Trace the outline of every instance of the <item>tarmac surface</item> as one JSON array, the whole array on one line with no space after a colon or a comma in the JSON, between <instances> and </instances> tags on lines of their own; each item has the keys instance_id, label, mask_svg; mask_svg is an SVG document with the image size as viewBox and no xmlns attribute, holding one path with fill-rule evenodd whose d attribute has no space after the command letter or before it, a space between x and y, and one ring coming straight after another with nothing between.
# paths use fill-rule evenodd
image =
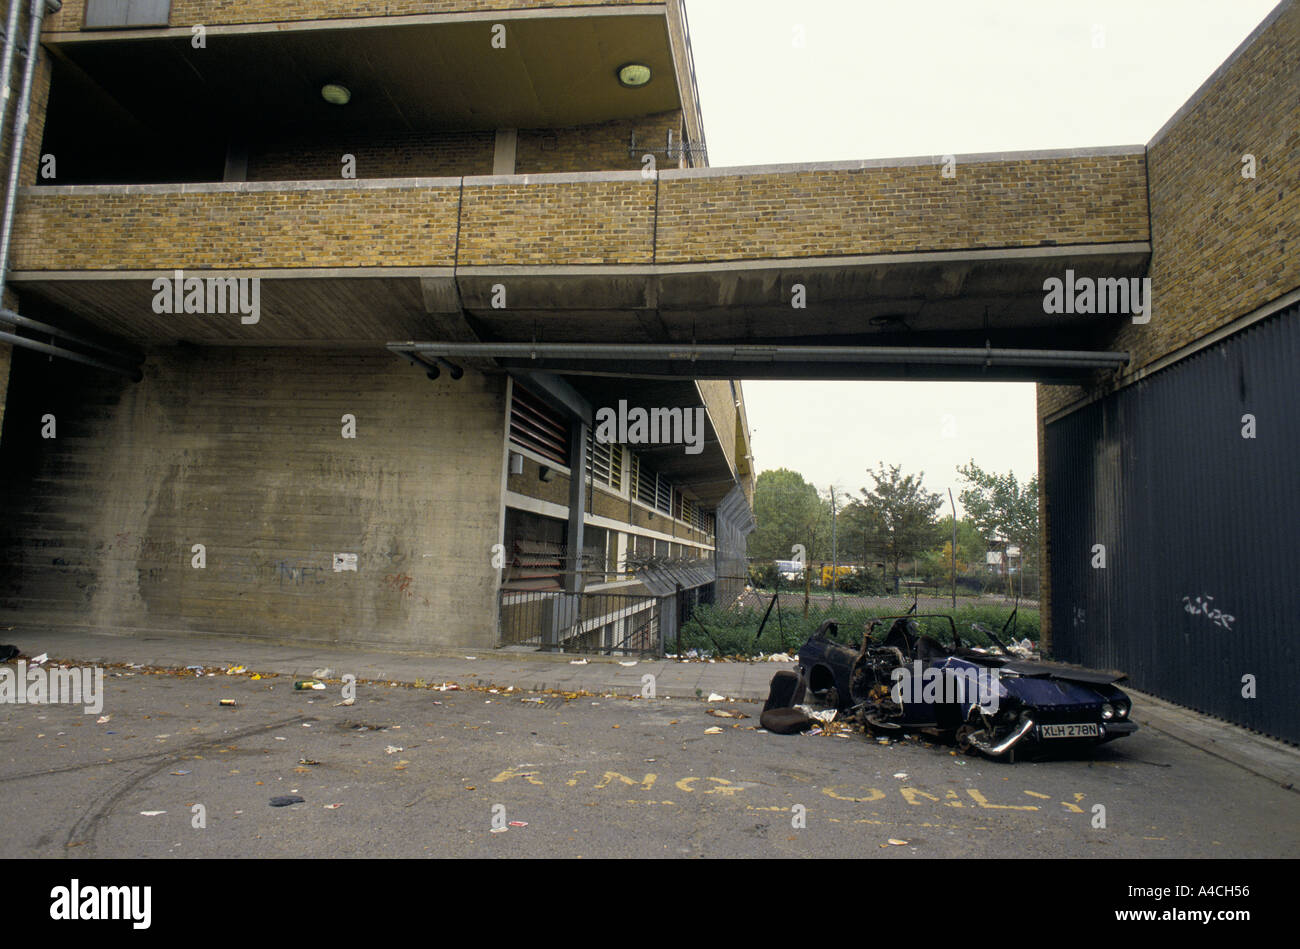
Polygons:
<instances>
[{"instance_id":1,"label":"tarmac surface","mask_svg":"<svg viewBox=\"0 0 1300 949\"><path fill-rule=\"evenodd\" d=\"M17 643L28 656L48 651L52 662L105 668L104 707L95 715L73 705L0 705L0 857L523 856L795 856L1292 857L1300 855L1300 795L1295 790L1296 750L1227 724L1134 693L1139 732L1083 755L1006 764L969 756L929 739L884 743L865 735L777 736L758 729L757 717L772 673L791 664L609 660L503 654L426 656L170 637L51 633ZM325 666L332 672L326 690L295 691L292 681ZM357 676L354 703L343 705L343 675ZM272 808L274 796L301 796L302 803ZM644 675L654 675L654 698L644 697Z\"/></svg>"}]
</instances>

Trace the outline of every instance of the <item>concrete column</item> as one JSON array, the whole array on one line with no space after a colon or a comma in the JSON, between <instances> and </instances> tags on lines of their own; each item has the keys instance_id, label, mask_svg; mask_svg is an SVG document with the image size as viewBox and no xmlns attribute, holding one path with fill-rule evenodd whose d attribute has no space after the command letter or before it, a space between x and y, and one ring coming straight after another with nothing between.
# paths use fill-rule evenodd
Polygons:
<instances>
[{"instance_id":1,"label":"concrete column","mask_svg":"<svg viewBox=\"0 0 1300 949\"><path fill-rule=\"evenodd\" d=\"M517 129L500 129L496 131L493 170L493 175L515 175L517 141Z\"/></svg>"},{"instance_id":2,"label":"concrete column","mask_svg":"<svg viewBox=\"0 0 1300 949\"><path fill-rule=\"evenodd\" d=\"M570 440L569 518L566 539L568 554L565 567L566 573L566 592L577 593L582 591L581 560L586 496L585 485L588 427L584 422L575 421L572 426Z\"/></svg>"},{"instance_id":3,"label":"concrete column","mask_svg":"<svg viewBox=\"0 0 1300 949\"><path fill-rule=\"evenodd\" d=\"M223 172L223 182L242 182L247 180L248 150L246 143L231 140L228 144Z\"/></svg>"}]
</instances>

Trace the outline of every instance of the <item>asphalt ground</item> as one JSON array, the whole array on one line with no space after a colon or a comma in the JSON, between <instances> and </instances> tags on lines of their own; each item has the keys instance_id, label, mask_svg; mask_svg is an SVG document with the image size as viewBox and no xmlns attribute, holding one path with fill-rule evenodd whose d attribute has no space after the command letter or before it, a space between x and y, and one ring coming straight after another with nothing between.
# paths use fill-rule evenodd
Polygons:
<instances>
[{"instance_id":1,"label":"asphalt ground","mask_svg":"<svg viewBox=\"0 0 1300 949\"><path fill-rule=\"evenodd\" d=\"M77 706L0 704L0 857L765 857L1294 857L1300 854L1300 794L1150 728L1082 755L1007 764L964 755L925 739L882 744L866 735L781 736L758 731L758 703L616 697L604 693L491 691L485 686L449 691L362 681L352 706L343 706L337 681L324 691L294 691L290 676L204 675L116 667L107 669L103 723ZM272 796L302 796L302 803L272 808Z\"/></svg>"}]
</instances>

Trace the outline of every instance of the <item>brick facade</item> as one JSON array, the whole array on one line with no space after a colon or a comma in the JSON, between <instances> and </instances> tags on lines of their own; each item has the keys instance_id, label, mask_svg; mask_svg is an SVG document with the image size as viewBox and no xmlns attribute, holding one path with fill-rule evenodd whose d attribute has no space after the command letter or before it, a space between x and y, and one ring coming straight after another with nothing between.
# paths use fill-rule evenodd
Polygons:
<instances>
[{"instance_id":1,"label":"brick facade","mask_svg":"<svg viewBox=\"0 0 1300 949\"><path fill-rule=\"evenodd\" d=\"M1130 352L1132 360L1125 371L1086 387L1038 385L1040 471L1044 470L1044 419L1088 397L1102 396L1133 382L1135 373L1300 286L1300 69L1300 4L1289 3L1226 63L1147 146L1150 192L1152 310L1149 324L1121 323L1105 347ZM1046 493L1039 499L1043 521L1044 629L1049 623L1050 577ZM1256 178L1242 177L1244 154L1255 156Z\"/></svg>"},{"instance_id":2,"label":"brick facade","mask_svg":"<svg viewBox=\"0 0 1300 949\"><path fill-rule=\"evenodd\" d=\"M751 174L668 171L657 181L635 172L566 176L558 180L465 181L463 199L454 179L377 182L323 181L309 186L223 185L41 187L25 192L15 235L15 270L106 270L264 267L668 263L1140 241L1148 239L1142 155L1113 154L1074 158L1025 158L960 166L956 181L940 178L938 166L912 164Z\"/></svg>"},{"instance_id":3,"label":"brick facade","mask_svg":"<svg viewBox=\"0 0 1300 949\"><path fill-rule=\"evenodd\" d=\"M220 0L172 0L170 18L171 26L246 24L343 18L526 10L566 7L631 6L659 3L663 0L378 0ZM76 31L82 28L85 16L86 0L64 0L62 11L49 17L51 31Z\"/></svg>"}]
</instances>

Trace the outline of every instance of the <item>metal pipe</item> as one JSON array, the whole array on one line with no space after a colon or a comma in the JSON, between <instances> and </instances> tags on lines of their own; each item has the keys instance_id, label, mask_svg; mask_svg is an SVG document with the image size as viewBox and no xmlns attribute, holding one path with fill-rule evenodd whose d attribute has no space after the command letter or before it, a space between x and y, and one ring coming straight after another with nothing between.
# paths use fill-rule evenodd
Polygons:
<instances>
[{"instance_id":1,"label":"metal pipe","mask_svg":"<svg viewBox=\"0 0 1300 949\"><path fill-rule=\"evenodd\" d=\"M427 376L431 380L435 380L440 376L441 372L438 366L432 365L417 357L407 352L401 351L397 351L398 355L405 359L412 365L425 371Z\"/></svg>"},{"instance_id":2,"label":"metal pipe","mask_svg":"<svg viewBox=\"0 0 1300 949\"><path fill-rule=\"evenodd\" d=\"M95 349L130 362L139 363L143 361L143 357L140 353L129 352L105 343L101 343L91 339L71 333L58 327L25 317L7 309L0 308L0 322L16 327L58 337L63 341Z\"/></svg>"},{"instance_id":3,"label":"metal pipe","mask_svg":"<svg viewBox=\"0 0 1300 949\"><path fill-rule=\"evenodd\" d=\"M8 17L4 38L3 56L0 60L0 82L2 86L0 90L0 129L4 128L11 92L9 80L11 72L15 49L14 37L18 29L18 22L22 0L10 0Z\"/></svg>"},{"instance_id":4,"label":"metal pipe","mask_svg":"<svg viewBox=\"0 0 1300 949\"><path fill-rule=\"evenodd\" d=\"M453 380L458 380L463 377L464 373L463 368L448 361L440 356L434 356L435 360L439 366L447 369L450 375Z\"/></svg>"},{"instance_id":5,"label":"metal pipe","mask_svg":"<svg viewBox=\"0 0 1300 949\"><path fill-rule=\"evenodd\" d=\"M1009 750L1025 736L1034 726L1034 721L1030 718L1026 717L1016 731L995 746L990 746L980 739L972 735L969 740L972 745L982 752L991 756L1000 756Z\"/></svg>"},{"instance_id":6,"label":"metal pipe","mask_svg":"<svg viewBox=\"0 0 1300 949\"><path fill-rule=\"evenodd\" d=\"M0 225L0 305L3 305L3 295L6 284L17 194L21 170L21 161L26 139L36 62L39 54L40 34L46 7L45 0L32 0L30 10L29 36L21 90L14 117L13 139L9 170L9 178L5 198L3 221Z\"/></svg>"},{"instance_id":7,"label":"metal pipe","mask_svg":"<svg viewBox=\"0 0 1300 949\"><path fill-rule=\"evenodd\" d=\"M134 382L140 382L144 375L140 369L117 365L92 357L16 335L5 331L0 331L0 342L8 342L15 346L32 350L109 371L129 378Z\"/></svg>"},{"instance_id":8,"label":"metal pipe","mask_svg":"<svg viewBox=\"0 0 1300 949\"><path fill-rule=\"evenodd\" d=\"M708 361L731 362L826 362L903 363L918 362L961 365L1045 366L1067 368L1115 368L1129 363L1129 353L1122 352L1016 349L924 347L753 345L707 345L551 343L497 343L421 342L388 343L391 350L436 354L440 357L516 358L543 359L558 357L569 360L654 359L685 362Z\"/></svg>"}]
</instances>

